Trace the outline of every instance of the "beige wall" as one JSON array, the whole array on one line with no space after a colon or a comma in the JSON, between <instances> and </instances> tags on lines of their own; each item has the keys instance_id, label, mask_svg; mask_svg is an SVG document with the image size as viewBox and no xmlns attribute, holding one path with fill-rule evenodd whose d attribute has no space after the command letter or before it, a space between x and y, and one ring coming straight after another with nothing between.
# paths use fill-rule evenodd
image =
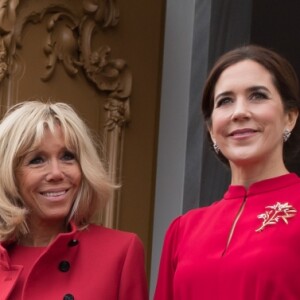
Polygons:
<instances>
[{"instance_id":1,"label":"beige wall","mask_svg":"<svg viewBox=\"0 0 300 300\"><path fill-rule=\"evenodd\" d=\"M164 0L155 1L151 0L120 0L121 13L122 43L124 48L123 55L132 69L133 79L133 87L131 99L131 121L126 130L124 148L122 203L120 219L120 228L138 233L143 240L147 254L148 270L150 265L153 211L155 183L157 139L161 80L161 70L163 47L164 9Z\"/></svg>"}]
</instances>

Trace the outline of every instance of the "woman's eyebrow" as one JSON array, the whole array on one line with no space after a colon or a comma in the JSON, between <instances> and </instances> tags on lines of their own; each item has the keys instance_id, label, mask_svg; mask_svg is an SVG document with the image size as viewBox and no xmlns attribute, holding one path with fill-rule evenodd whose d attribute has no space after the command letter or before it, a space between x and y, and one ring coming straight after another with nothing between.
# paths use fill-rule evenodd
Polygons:
<instances>
[{"instance_id":1,"label":"woman's eyebrow","mask_svg":"<svg viewBox=\"0 0 300 300\"><path fill-rule=\"evenodd\" d=\"M247 88L247 91L251 92L254 91L263 90L267 92L270 92L268 88L265 86L264 86L256 85L258 86L254 86Z\"/></svg>"}]
</instances>

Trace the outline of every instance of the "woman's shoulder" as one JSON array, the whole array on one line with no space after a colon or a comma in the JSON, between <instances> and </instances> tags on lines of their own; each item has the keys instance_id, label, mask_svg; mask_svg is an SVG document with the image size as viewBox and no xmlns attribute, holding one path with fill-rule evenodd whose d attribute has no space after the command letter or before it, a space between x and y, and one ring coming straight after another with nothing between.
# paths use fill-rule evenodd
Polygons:
<instances>
[{"instance_id":1,"label":"woman's shoulder","mask_svg":"<svg viewBox=\"0 0 300 300\"><path fill-rule=\"evenodd\" d=\"M189 228L193 228L198 225L201 220L203 220L206 215L213 213L212 211L215 209L220 201L217 201L208 206L197 208L192 209L181 215L176 217L171 223L169 226L168 230L167 230L169 235L176 235L184 231L189 230Z\"/></svg>"},{"instance_id":2,"label":"woman's shoulder","mask_svg":"<svg viewBox=\"0 0 300 300\"><path fill-rule=\"evenodd\" d=\"M82 239L97 241L98 240L102 242L109 243L117 242L120 243L129 243L139 239L136 233L130 232L114 229L108 228L104 226L94 224L90 224L88 227L80 231L79 234L80 235Z\"/></svg>"},{"instance_id":3,"label":"woman's shoulder","mask_svg":"<svg viewBox=\"0 0 300 300\"><path fill-rule=\"evenodd\" d=\"M207 206L205 206L197 208L192 209L188 211L179 217L181 223L185 222L189 222L195 219L198 220L203 216L207 214L210 214L212 210L213 210L217 207L221 200L218 200Z\"/></svg>"},{"instance_id":4,"label":"woman's shoulder","mask_svg":"<svg viewBox=\"0 0 300 300\"><path fill-rule=\"evenodd\" d=\"M88 227L82 230L78 230L75 238L80 246L80 259L85 260L87 256L93 259L95 265L105 263L116 267L120 262L132 257L134 257L138 264L142 265L144 257L144 248L142 242L136 233L107 228L103 226L90 224Z\"/></svg>"}]
</instances>

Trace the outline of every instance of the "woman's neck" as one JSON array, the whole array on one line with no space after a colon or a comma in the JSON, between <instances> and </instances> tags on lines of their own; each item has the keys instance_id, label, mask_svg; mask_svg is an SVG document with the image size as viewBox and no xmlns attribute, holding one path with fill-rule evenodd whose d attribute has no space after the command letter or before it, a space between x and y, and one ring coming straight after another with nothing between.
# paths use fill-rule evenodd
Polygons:
<instances>
[{"instance_id":1,"label":"woman's neck","mask_svg":"<svg viewBox=\"0 0 300 300\"><path fill-rule=\"evenodd\" d=\"M28 225L29 229L29 233L25 235L22 236L19 240L19 244L25 246L42 247L47 246L56 238L58 234L65 232L67 232L67 226L63 224L55 223L49 224L48 221L45 225L42 221L37 224L33 225L31 221Z\"/></svg>"},{"instance_id":2,"label":"woman's neck","mask_svg":"<svg viewBox=\"0 0 300 300\"><path fill-rule=\"evenodd\" d=\"M284 175L289 173L285 166L283 162L281 163L277 163L269 165L268 166L262 163L260 164L238 165L232 163L230 164L231 168L232 177L231 182L232 185L241 185L247 188L252 184L259 181Z\"/></svg>"}]
</instances>

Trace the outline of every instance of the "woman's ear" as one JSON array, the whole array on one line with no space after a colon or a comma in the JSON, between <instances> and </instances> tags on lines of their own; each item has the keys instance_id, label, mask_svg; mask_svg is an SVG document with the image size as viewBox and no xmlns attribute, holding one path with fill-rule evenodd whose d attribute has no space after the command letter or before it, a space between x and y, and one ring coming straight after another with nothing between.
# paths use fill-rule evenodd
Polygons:
<instances>
[{"instance_id":1,"label":"woman's ear","mask_svg":"<svg viewBox=\"0 0 300 300\"><path fill-rule=\"evenodd\" d=\"M213 142L214 143L215 142L215 138L214 137L212 128L211 124L207 124L207 129L211 138L211 139Z\"/></svg>"},{"instance_id":2,"label":"woman's ear","mask_svg":"<svg viewBox=\"0 0 300 300\"><path fill-rule=\"evenodd\" d=\"M298 109L294 108L296 109L291 109L287 114L288 119L287 122L287 126L290 131L292 131L295 126L296 123L299 115L299 113Z\"/></svg>"}]
</instances>

